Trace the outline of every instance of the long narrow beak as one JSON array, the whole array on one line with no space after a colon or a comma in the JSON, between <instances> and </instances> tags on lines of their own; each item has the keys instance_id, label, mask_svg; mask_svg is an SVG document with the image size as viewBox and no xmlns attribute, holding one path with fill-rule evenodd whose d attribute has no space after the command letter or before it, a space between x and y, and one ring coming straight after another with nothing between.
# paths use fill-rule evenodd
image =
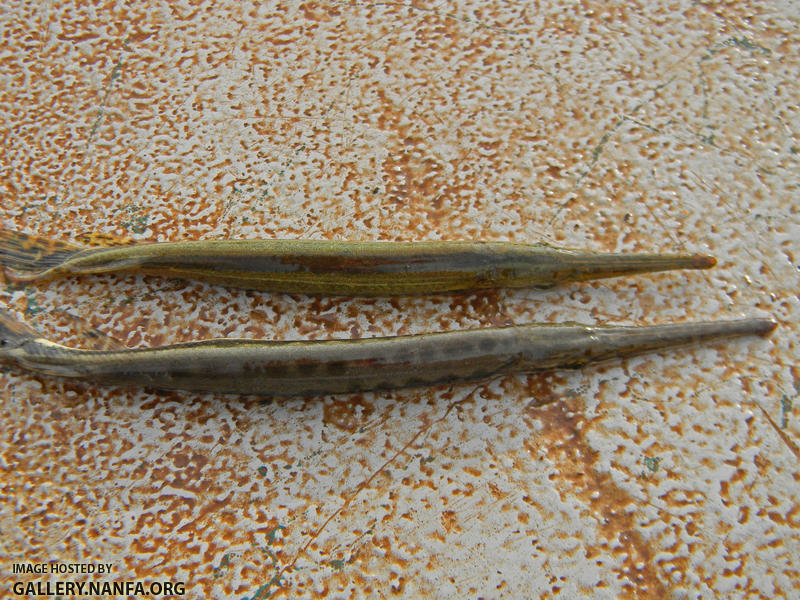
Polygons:
<instances>
[{"instance_id":1,"label":"long narrow beak","mask_svg":"<svg viewBox=\"0 0 800 600\"><path fill-rule=\"evenodd\" d=\"M670 254L600 254L580 253L568 258L565 262L563 271L557 279L577 281L620 276L631 274L664 271L678 269L708 269L716 265L716 259L707 255L696 254L692 255Z\"/></svg>"},{"instance_id":2,"label":"long narrow beak","mask_svg":"<svg viewBox=\"0 0 800 600\"><path fill-rule=\"evenodd\" d=\"M778 326L774 320L765 318L752 318L738 320L647 326L643 327L601 327L592 328L592 335L594 339L593 347L591 351L592 359L600 359L613 356L624 356L681 345L696 343L718 338L751 335L766 336Z\"/></svg>"}]
</instances>

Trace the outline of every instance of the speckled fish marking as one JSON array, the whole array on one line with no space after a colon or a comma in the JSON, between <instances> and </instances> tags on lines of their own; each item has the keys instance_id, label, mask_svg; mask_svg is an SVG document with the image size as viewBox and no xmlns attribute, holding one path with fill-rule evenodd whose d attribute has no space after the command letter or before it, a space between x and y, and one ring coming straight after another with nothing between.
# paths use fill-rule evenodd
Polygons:
<instances>
[{"instance_id":1,"label":"speckled fish marking","mask_svg":"<svg viewBox=\"0 0 800 600\"><path fill-rule=\"evenodd\" d=\"M404 295L495 288L550 287L559 283L684 268L699 269L709 268L717 262L709 256L670 254L600 254L553 247L541 244L520 244L504 242L356 242L301 240L237 240L152 243L109 248L86 248L9 231L0 231L0 263L5 265L7 279L19 282L43 281L66 276L105 273L138 273L199 280L238 287L277 292L344 295Z\"/></svg>"},{"instance_id":2,"label":"speckled fish marking","mask_svg":"<svg viewBox=\"0 0 800 600\"><path fill-rule=\"evenodd\" d=\"M485 378L506 373L579 366L594 361L725 336L768 333L776 326L772 320L758 319L637 327L561 325L530 325L356 340L310 341L268 341L221 339L143 349L112 351L95 351L70 348L44 339L31 329L0 312L0 359L37 373L85 379L110 384L150 386L154 388L277 396L312 395L380 390Z\"/></svg>"}]
</instances>

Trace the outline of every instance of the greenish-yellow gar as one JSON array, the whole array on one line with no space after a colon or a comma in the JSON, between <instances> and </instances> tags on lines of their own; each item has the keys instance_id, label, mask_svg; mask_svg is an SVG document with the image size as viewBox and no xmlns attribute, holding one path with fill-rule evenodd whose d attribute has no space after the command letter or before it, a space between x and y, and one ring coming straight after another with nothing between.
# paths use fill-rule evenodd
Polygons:
<instances>
[{"instance_id":1,"label":"greenish-yellow gar","mask_svg":"<svg viewBox=\"0 0 800 600\"><path fill-rule=\"evenodd\" d=\"M91 248L0 229L0 264L4 265L6 279L19 283L42 281L68 276L103 273L139 273L198 280L243 288L289 293L371 296L384 295L409 295L494 288L549 287L560 283L676 269L709 269L717 261L706 255L628 253L604 254L558 248L542 244L521 244L506 242L362 242L295 240L248 240L147 243L105 248Z\"/></svg>"},{"instance_id":2,"label":"greenish-yellow gar","mask_svg":"<svg viewBox=\"0 0 800 600\"><path fill-rule=\"evenodd\" d=\"M150 387L171 390L205 391L272 396L318 395L391 389L493 377L497 375L546 369L579 367L587 363L726 336L769 333L775 326L773 320L758 318L740 320L633 327L570 325L527 325L369 339L322 341L266 341L235 339L219 339L151 348L102 351L70 348L45 339L28 326L0 310L0 360L39 374L82 379L102 383Z\"/></svg>"}]
</instances>

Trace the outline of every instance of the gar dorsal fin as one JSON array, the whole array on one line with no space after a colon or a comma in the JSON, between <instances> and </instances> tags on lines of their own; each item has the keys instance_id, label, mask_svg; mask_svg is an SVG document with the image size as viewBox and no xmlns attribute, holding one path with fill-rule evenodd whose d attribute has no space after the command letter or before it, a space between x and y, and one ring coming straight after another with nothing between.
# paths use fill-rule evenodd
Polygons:
<instances>
[{"instance_id":1,"label":"gar dorsal fin","mask_svg":"<svg viewBox=\"0 0 800 600\"><path fill-rule=\"evenodd\" d=\"M76 235L75 239L86 246L93 247L111 247L128 246L134 243L132 239L128 236L123 236L93 231L88 232L83 232Z\"/></svg>"}]
</instances>

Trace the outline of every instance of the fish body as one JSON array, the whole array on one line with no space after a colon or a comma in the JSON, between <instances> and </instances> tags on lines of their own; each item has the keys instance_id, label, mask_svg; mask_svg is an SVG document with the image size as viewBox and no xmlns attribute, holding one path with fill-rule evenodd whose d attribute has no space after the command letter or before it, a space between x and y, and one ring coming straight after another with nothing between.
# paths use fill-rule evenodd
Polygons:
<instances>
[{"instance_id":1,"label":"fish body","mask_svg":"<svg viewBox=\"0 0 800 600\"><path fill-rule=\"evenodd\" d=\"M750 334L766 334L776 326L772 320L759 319L635 327L568 325L527 325L368 339L319 341L268 341L233 339L218 339L152 348L100 351L77 349L53 343L4 313L0 313L0 362L11 363L35 373L81 379L100 383L174 390L202 391L269 396L300 396L373 391L488 378L496 375L556 368L576 368L591 362L721 337Z\"/></svg>"},{"instance_id":2,"label":"fish body","mask_svg":"<svg viewBox=\"0 0 800 600\"><path fill-rule=\"evenodd\" d=\"M715 265L715 259L702 255L662 254L601 254L553 247L541 244L520 244L505 242L359 242L300 240L237 240L152 243L103 248L89 248L4 230L0 234L0 264L4 265L7 279L20 283L42 281L63 277L103 273L136 273L198 280L235 287L286 293L369 296L410 295L496 288L549 287L560 283L675 269L703 269Z\"/></svg>"}]
</instances>

